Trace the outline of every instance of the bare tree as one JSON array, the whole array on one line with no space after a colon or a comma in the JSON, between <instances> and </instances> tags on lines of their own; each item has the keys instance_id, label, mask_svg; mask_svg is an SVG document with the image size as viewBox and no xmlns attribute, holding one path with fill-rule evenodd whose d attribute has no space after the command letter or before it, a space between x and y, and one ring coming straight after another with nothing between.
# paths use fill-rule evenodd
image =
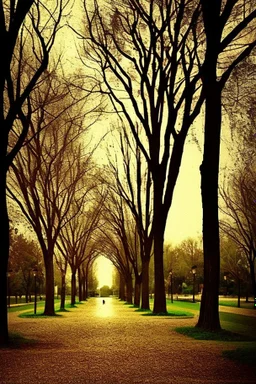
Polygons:
<instances>
[{"instance_id":1,"label":"bare tree","mask_svg":"<svg viewBox=\"0 0 256 384\"><path fill-rule=\"evenodd\" d=\"M224 232L220 232L225 236L221 236L220 240L221 260L221 268L224 286L224 293L225 295L229 294L229 282L235 283L235 288L238 297L237 306L240 307L241 288L246 289L246 300L248 301L249 292L249 288L252 284L249 284L250 276L246 255L241 246L230 237L228 237Z\"/></svg>"},{"instance_id":2,"label":"bare tree","mask_svg":"<svg viewBox=\"0 0 256 384\"><path fill-rule=\"evenodd\" d=\"M165 287L163 269L163 250L165 226L179 172L185 141L190 127L199 113L203 98L198 67L199 59L198 50L201 44L201 32L197 25L200 19L200 1L181 0L177 1L142 1L134 0L105 2L104 11L96 0L92 2L92 6L84 1L87 30L85 34L79 33L84 40L84 49L97 75L96 83L101 92L108 95L115 111L121 119L125 120L148 164L153 182L153 216L154 274L155 291L154 298L154 313L166 312ZM144 130L138 134L137 127L138 121Z\"/></svg>"},{"instance_id":3,"label":"bare tree","mask_svg":"<svg viewBox=\"0 0 256 384\"><path fill-rule=\"evenodd\" d=\"M104 235L104 253L107 254L122 276L125 282L127 297L127 302L132 303L133 301L133 290L132 273L135 277L135 284L137 288L136 292L138 293L138 290L141 268L139 256L139 243L138 234L136 230L136 223L127 206L122 197L118 196L115 192L109 192L108 198L106 199L105 206L103 213L105 221L104 229L101 230ZM136 299L136 304L139 305L139 299L137 294Z\"/></svg>"},{"instance_id":4,"label":"bare tree","mask_svg":"<svg viewBox=\"0 0 256 384\"><path fill-rule=\"evenodd\" d=\"M228 188L220 188L220 196L222 197L223 203L220 207L221 212L224 214L223 218L220 222L220 228L227 236L235 242L241 254L245 255L250 272L253 294L256 295L256 278L255 274L256 252L256 212L255 203L256 199L255 186L255 172L247 166L247 168L240 169L237 174L233 176Z\"/></svg>"},{"instance_id":5,"label":"bare tree","mask_svg":"<svg viewBox=\"0 0 256 384\"><path fill-rule=\"evenodd\" d=\"M60 304L60 310L63 311L65 310L66 289L66 275L67 271L68 263L67 259L63 256L62 252L57 249L55 249L54 255L55 253L55 258L56 264L61 275L61 282L60 295L61 299ZM58 248L58 244L57 242L57 246Z\"/></svg>"},{"instance_id":6,"label":"bare tree","mask_svg":"<svg viewBox=\"0 0 256 384\"><path fill-rule=\"evenodd\" d=\"M99 254L98 251L100 248L96 240L92 247L88 249L87 247L86 252L86 256L85 260L82 264L79 269L79 280L80 284L79 295L79 299L80 301L84 301L88 299L89 293L89 283L90 285L89 277L94 275L93 274L93 265Z\"/></svg>"},{"instance_id":7,"label":"bare tree","mask_svg":"<svg viewBox=\"0 0 256 384\"><path fill-rule=\"evenodd\" d=\"M116 154L114 162L109 159L110 165L110 171L113 177L109 182L110 188L121 197L129 208L132 215L135 221L137 234L133 235L139 237L139 252L141 260L141 270L139 276L136 276L136 295L141 296L137 291L141 285L142 291L141 309L150 309L149 302L149 264L152 253L153 234L152 227L152 181L151 174L139 147L134 139L128 135L125 129L120 132L119 141L122 162ZM136 306L140 304L140 300L136 296L135 301Z\"/></svg>"},{"instance_id":8,"label":"bare tree","mask_svg":"<svg viewBox=\"0 0 256 384\"><path fill-rule=\"evenodd\" d=\"M42 275L43 263L42 254L39 246L37 242L33 240L27 240L23 234L14 233L14 234L10 236L11 242L9 260L8 267L8 271L12 270L11 282L16 281L16 293L25 294L27 303L31 297L31 290L33 290L33 285L34 281L33 276L33 270L37 265L38 273L38 277L37 282L42 282Z\"/></svg>"},{"instance_id":9,"label":"bare tree","mask_svg":"<svg viewBox=\"0 0 256 384\"><path fill-rule=\"evenodd\" d=\"M219 278L220 268L219 228L218 207L218 184L220 149L220 142L222 122L222 91L234 68L251 53L256 44L255 33L255 19L256 15L255 2L250 0L219 0L213 1L201 0L206 41L206 46L204 62L202 68L202 77L205 101L204 155L200 169L201 173L201 186L203 213L203 238L204 260L204 286L199 318L197 326L205 329L216 330L220 329L218 306Z\"/></svg>"},{"instance_id":10,"label":"bare tree","mask_svg":"<svg viewBox=\"0 0 256 384\"><path fill-rule=\"evenodd\" d=\"M80 103L71 97L69 88L62 84L57 76L47 74L45 82L33 93L34 97L30 104L34 112L29 124L30 132L24 146L11 165L12 171L9 175L8 186L9 194L17 203L36 234L43 253L46 276L46 297L44 315L54 315L54 277L53 260L55 244L61 229L67 222L67 214L75 197L79 199L79 193L82 187L81 182L89 167L89 161L82 143L80 135L85 131L84 122L85 115L84 106L84 100Z\"/></svg>"},{"instance_id":11,"label":"bare tree","mask_svg":"<svg viewBox=\"0 0 256 384\"><path fill-rule=\"evenodd\" d=\"M163 245L165 225L181 163L185 140L191 125L197 116L204 100L206 104L205 109L205 124L204 155L201 167L203 217L204 277L204 287L198 327L214 330L220 329L218 306L219 272L220 268L218 206L218 181L221 123L221 93L233 69L251 52L255 45L254 21L256 13L253 0L221 0L210 2L206 0L194 1L128 1L121 4L111 2L107 11L102 12L98 2L94 2L93 11L86 1L85 8L88 31L80 35L85 41L85 51L94 63L94 70L98 76L98 86L101 92L108 94L115 111L128 122L130 129L148 162L152 177L154 189L154 215L153 220L154 246L155 289L154 312L166 312L163 270ZM136 121L142 123L145 135L138 137L136 130Z\"/></svg>"},{"instance_id":12,"label":"bare tree","mask_svg":"<svg viewBox=\"0 0 256 384\"><path fill-rule=\"evenodd\" d=\"M89 183L83 182L85 186L82 198L72 203L70 211L67 215L68 217L68 222L60 231L58 243L58 249L61 251L62 255L67 261L71 269L72 276L71 283L71 305L75 305L76 299L76 291L77 271L79 271L86 259L90 258L94 255L98 254L97 231L101 224L101 211L104 203L105 195L103 195L99 201L92 197L90 192L95 193L92 189ZM92 186L95 190L95 182ZM79 278L79 285L81 281Z\"/></svg>"},{"instance_id":13,"label":"bare tree","mask_svg":"<svg viewBox=\"0 0 256 384\"><path fill-rule=\"evenodd\" d=\"M2 44L2 64L0 78L0 104L1 108L0 117L0 124L2 132L2 138L0 148L0 214L3 226L2 233L2 266L0 270L0 317L2 326L0 332L0 344L8 343L8 329L6 297L6 276L8 263L9 245L9 224L6 197L6 180L7 172L14 158L19 151L27 135L31 114L29 98L31 92L38 82L42 74L46 70L49 60L49 55L55 41L56 34L60 27L60 23L64 10L68 4L68 0L62 0L52 3L43 4L38 0L16 0L8 2L0 1L0 37ZM16 135L16 143L9 149L9 135L16 120L21 121L22 129Z\"/></svg>"},{"instance_id":14,"label":"bare tree","mask_svg":"<svg viewBox=\"0 0 256 384\"><path fill-rule=\"evenodd\" d=\"M202 283L203 269L203 254L202 247L199 240L191 238L187 238L180 243L173 247L170 245L165 245L165 275L168 281L168 276L171 270L173 275L171 279L175 282L174 286L179 294L181 291L182 283L188 281L191 283L193 279L191 274L193 266L196 266L197 285Z\"/></svg>"}]
</instances>

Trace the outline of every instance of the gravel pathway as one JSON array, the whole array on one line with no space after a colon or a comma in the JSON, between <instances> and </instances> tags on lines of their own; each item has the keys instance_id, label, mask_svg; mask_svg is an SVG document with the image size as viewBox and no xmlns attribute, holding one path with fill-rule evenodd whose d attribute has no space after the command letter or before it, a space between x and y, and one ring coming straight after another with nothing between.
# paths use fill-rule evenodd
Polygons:
<instances>
[{"instance_id":1,"label":"gravel pathway","mask_svg":"<svg viewBox=\"0 0 256 384\"><path fill-rule=\"evenodd\" d=\"M143 316L116 299L107 298L104 306L102 300L95 298L74 308L60 317L31 319L18 317L18 312L12 312L9 316L9 330L19 333L28 338L36 339L36 343L14 349L0 349L0 384L137 384L142 383L167 384L215 384L240 383L245 384L256 383L256 374L251 368L241 364L237 364L221 356L222 351L235 348L238 344L209 341L198 341L179 334L174 331L174 327L186 325L195 325L197 319L176 319L164 317Z\"/></svg>"}]
</instances>

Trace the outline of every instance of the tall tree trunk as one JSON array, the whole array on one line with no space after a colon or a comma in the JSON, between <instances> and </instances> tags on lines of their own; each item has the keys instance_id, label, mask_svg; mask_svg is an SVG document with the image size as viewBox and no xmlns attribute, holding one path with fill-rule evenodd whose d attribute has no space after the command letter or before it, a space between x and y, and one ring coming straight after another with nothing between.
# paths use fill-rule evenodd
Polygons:
<instances>
[{"instance_id":1,"label":"tall tree trunk","mask_svg":"<svg viewBox=\"0 0 256 384\"><path fill-rule=\"evenodd\" d=\"M87 297L86 284L86 279L85 272L83 269L82 274L82 301L86 301Z\"/></svg>"},{"instance_id":2,"label":"tall tree trunk","mask_svg":"<svg viewBox=\"0 0 256 384\"><path fill-rule=\"evenodd\" d=\"M47 253L44 257L45 266L46 280L46 293L45 304L44 315L50 316L54 316L55 314L54 301L54 274L53 259L53 255L49 253Z\"/></svg>"},{"instance_id":3,"label":"tall tree trunk","mask_svg":"<svg viewBox=\"0 0 256 384\"><path fill-rule=\"evenodd\" d=\"M255 273L254 262L251 262L250 265L250 271L252 286L252 292L254 296L254 303L255 303L256 299L256 284ZM256 305L254 304L254 308L256 311Z\"/></svg>"},{"instance_id":4,"label":"tall tree trunk","mask_svg":"<svg viewBox=\"0 0 256 384\"><path fill-rule=\"evenodd\" d=\"M136 275L135 277L135 281L134 298L134 305L139 307L140 305L140 301L141 285L141 277L140 275Z\"/></svg>"},{"instance_id":5,"label":"tall tree trunk","mask_svg":"<svg viewBox=\"0 0 256 384\"><path fill-rule=\"evenodd\" d=\"M155 279L154 281L155 285L154 292L154 304L153 313L167 313L166 304L165 290L164 275L164 263L163 259L164 245L164 237L163 232L161 228L160 222L158 229L155 229L154 238L154 275Z\"/></svg>"},{"instance_id":6,"label":"tall tree trunk","mask_svg":"<svg viewBox=\"0 0 256 384\"><path fill-rule=\"evenodd\" d=\"M71 305L75 305L76 299L76 271L72 271L71 284Z\"/></svg>"},{"instance_id":7,"label":"tall tree trunk","mask_svg":"<svg viewBox=\"0 0 256 384\"><path fill-rule=\"evenodd\" d=\"M9 336L8 331L8 321L7 298L7 274L8 270L9 248L9 222L7 209L6 194L6 171L5 156L6 152L3 150L3 146L1 143L0 154L0 162L1 166L0 173L0 214L2 226L1 231L2 235L1 248L1 257L0 280L0 318L1 322L0 333L0 346L8 343Z\"/></svg>"},{"instance_id":8,"label":"tall tree trunk","mask_svg":"<svg viewBox=\"0 0 256 384\"><path fill-rule=\"evenodd\" d=\"M205 156L201 168L201 186L202 194L203 216L203 240L204 262L204 282L199 319L197 325L199 327L210 330L220 330L220 325L218 307L219 281L220 267L219 233L218 220L218 173L214 164L218 163L213 152L213 156ZM211 151L217 148L217 143L218 129L216 125L211 127L211 134L206 134L207 138L204 152L207 154ZM214 123L214 119L212 116L212 121L208 121L208 125Z\"/></svg>"},{"instance_id":9,"label":"tall tree trunk","mask_svg":"<svg viewBox=\"0 0 256 384\"><path fill-rule=\"evenodd\" d=\"M80 268L78 270L78 290L79 302L83 301L82 300L82 276Z\"/></svg>"},{"instance_id":10,"label":"tall tree trunk","mask_svg":"<svg viewBox=\"0 0 256 384\"><path fill-rule=\"evenodd\" d=\"M126 299L127 303L128 303L132 304L133 302L133 289L132 278L131 274L127 274L126 279L125 277L126 287Z\"/></svg>"},{"instance_id":11,"label":"tall tree trunk","mask_svg":"<svg viewBox=\"0 0 256 384\"><path fill-rule=\"evenodd\" d=\"M61 298L60 309L63 310L65 309L65 303L66 289L66 285L65 281L66 277L64 273L63 272L61 279Z\"/></svg>"},{"instance_id":12,"label":"tall tree trunk","mask_svg":"<svg viewBox=\"0 0 256 384\"><path fill-rule=\"evenodd\" d=\"M142 295L141 308L146 310L150 309L149 298L149 264L150 260L148 259L144 259L142 262Z\"/></svg>"},{"instance_id":13,"label":"tall tree trunk","mask_svg":"<svg viewBox=\"0 0 256 384\"><path fill-rule=\"evenodd\" d=\"M87 300L89 296L88 286L88 282L86 278L85 279L84 292L85 298L84 296L84 300Z\"/></svg>"},{"instance_id":14,"label":"tall tree trunk","mask_svg":"<svg viewBox=\"0 0 256 384\"><path fill-rule=\"evenodd\" d=\"M165 224L163 218L161 217L162 209L162 194L156 191L154 195L154 224L153 222L154 230L154 302L153 313L167 313L166 304L165 288L164 273L163 256L164 240L164 234ZM157 186L154 188L157 189Z\"/></svg>"},{"instance_id":15,"label":"tall tree trunk","mask_svg":"<svg viewBox=\"0 0 256 384\"><path fill-rule=\"evenodd\" d=\"M123 302L126 298L125 297L125 282L123 277L121 273L119 275L119 299L123 300Z\"/></svg>"},{"instance_id":16,"label":"tall tree trunk","mask_svg":"<svg viewBox=\"0 0 256 384\"><path fill-rule=\"evenodd\" d=\"M216 70L217 66L219 44L221 36L220 35L217 21L219 17L221 2L218 0L213 2L203 1L203 13L206 33L207 45L205 64L203 75L203 85L205 93L205 116L204 139L204 148L203 161L200 168L201 172L201 187L203 218L203 240L204 262L204 284L199 319L196 326L213 331L221 329L220 324L218 306L219 285L220 273L220 256L219 233L218 204L218 186L221 128L221 90L217 80Z\"/></svg>"},{"instance_id":17,"label":"tall tree trunk","mask_svg":"<svg viewBox=\"0 0 256 384\"><path fill-rule=\"evenodd\" d=\"M89 295L89 265L90 265L89 261L86 265L85 272L84 270L85 282L85 300L88 299Z\"/></svg>"}]
</instances>

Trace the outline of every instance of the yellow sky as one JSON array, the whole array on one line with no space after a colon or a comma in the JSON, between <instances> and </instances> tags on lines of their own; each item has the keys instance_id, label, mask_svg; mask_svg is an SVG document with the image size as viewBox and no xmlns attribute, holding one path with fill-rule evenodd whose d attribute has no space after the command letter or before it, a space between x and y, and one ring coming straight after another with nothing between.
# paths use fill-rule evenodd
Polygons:
<instances>
[{"instance_id":1,"label":"yellow sky","mask_svg":"<svg viewBox=\"0 0 256 384\"><path fill-rule=\"evenodd\" d=\"M165 237L165 242L175 244L180 242L188 237L197 237L202 235L202 215L199 167L202 161L202 153L194 143L186 144L181 167L174 193L173 202L170 210L166 228ZM65 29L65 40L61 32L59 37L61 42L61 47L64 48L65 63L69 66L68 70L75 70L76 66L81 64L76 51L76 46L79 42L70 30ZM110 128L111 120L109 114L108 117L103 116L100 123L91 128L92 136L95 142L103 136ZM80 0L76 0L74 4L73 11L75 8L76 23L74 24L78 27L77 21L82 17ZM202 149L203 143L203 123L201 121L196 129L197 136ZM106 163L106 154L102 149L98 149L97 152L99 163ZM221 159L221 164L226 164L228 155L225 147ZM117 116L113 115L115 121Z\"/></svg>"},{"instance_id":2,"label":"yellow sky","mask_svg":"<svg viewBox=\"0 0 256 384\"><path fill-rule=\"evenodd\" d=\"M203 154L203 136L200 128L198 128L200 146L201 150L193 143L187 145L184 151L182 164L175 189L173 201L169 214L165 235L165 241L175 244L180 242L188 237L193 237L195 238L202 235L202 214L201 191L201 180L199 168L202 162ZM223 139L221 143L220 170L219 179L220 186L224 175L224 171L230 161L229 153L226 145L226 141L229 140L229 128L227 124L223 124L222 133Z\"/></svg>"},{"instance_id":3,"label":"yellow sky","mask_svg":"<svg viewBox=\"0 0 256 384\"><path fill-rule=\"evenodd\" d=\"M98 283L98 288L100 288L105 285L109 286L110 288L112 285L112 281L113 275L112 277L113 270L113 266L112 262L105 257L103 256L99 256L96 261L95 263L96 267Z\"/></svg>"}]
</instances>

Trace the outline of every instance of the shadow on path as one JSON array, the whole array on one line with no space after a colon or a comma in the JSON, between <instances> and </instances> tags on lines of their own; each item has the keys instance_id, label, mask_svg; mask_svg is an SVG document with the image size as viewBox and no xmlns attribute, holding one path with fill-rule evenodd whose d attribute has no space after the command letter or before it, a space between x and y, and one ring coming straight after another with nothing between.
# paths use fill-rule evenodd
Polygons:
<instances>
[{"instance_id":1,"label":"shadow on path","mask_svg":"<svg viewBox=\"0 0 256 384\"><path fill-rule=\"evenodd\" d=\"M106 298L104 305L101 298L93 298L86 302L78 305L60 317L31 319L18 317L18 312L10 313L10 331L17 332L29 339L35 339L37 343L18 349L10 349L0 350L0 384L133 384L137 383L164 384L232 384L255 384L256 380L255 372L243 365L233 363L222 356L222 351L236 348L238 344L209 341L200 341L188 338L175 332L174 328L178 326L195 325L197 319L172 319L165 317L146 317L114 298Z\"/></svg>"}]
</instances>

